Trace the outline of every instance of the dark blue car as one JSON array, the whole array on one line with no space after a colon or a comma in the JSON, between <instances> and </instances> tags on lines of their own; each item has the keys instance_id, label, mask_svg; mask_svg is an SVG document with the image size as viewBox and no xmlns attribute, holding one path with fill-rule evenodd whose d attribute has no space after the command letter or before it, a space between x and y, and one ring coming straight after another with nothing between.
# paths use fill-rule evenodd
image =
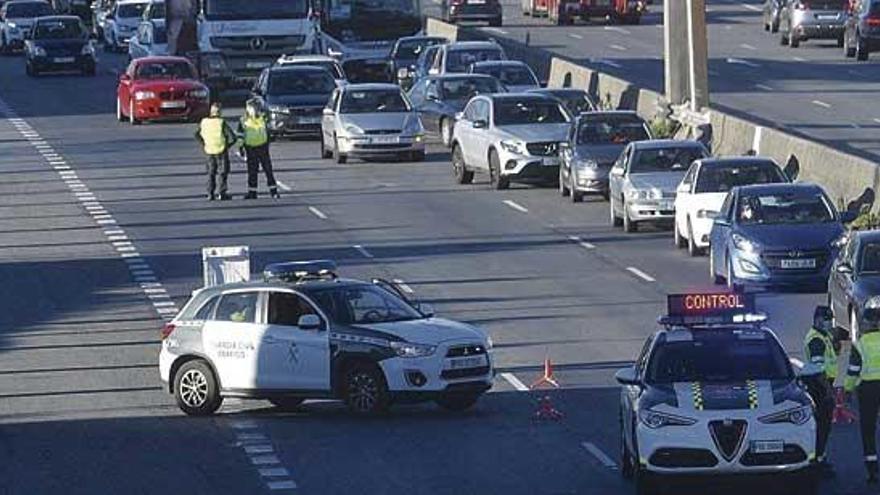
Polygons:
<instances>
[{"instance_id":1,"label":"dark blue car","mask_svg":"<svg viewBox=\"0 0 880 495\"><path fill-rule=\"evenodd\" d=\"M864 324L866 311L880 309L880 231L874 230L853 233L838 257L829 278L828 296L836 327L848 330L852 340L856 341Z\"/></svg>"},{"instance_id":2,"label":"dark blue car","mask_svg":"<svg viewBox=\"0 0 880 495\"><path fill-rule=\"evenodd\" d=\"M96 59L94 47L82 22L77 16L47 16L38 18L33 26L26 36L25 49L26 73L30 76L36 76L44 72L61 71L77 71L93 77L96 73Z\"/></svg>"},{"instance_id":3,"label":"dark blue car","mask_svg":"<svg viewBox=\"0 0 880 495\"><path fill-rule=\"evenodd\" d=\"M733 289L747 286L825 289L831 266L844 240L844 223L852 220L852 215L848 213L841 215L821 187L810 184L761 184L734 188L728 195L714 222L711 232L710 273L715 283L725 283Z\"/></svg>"}]
</instances>

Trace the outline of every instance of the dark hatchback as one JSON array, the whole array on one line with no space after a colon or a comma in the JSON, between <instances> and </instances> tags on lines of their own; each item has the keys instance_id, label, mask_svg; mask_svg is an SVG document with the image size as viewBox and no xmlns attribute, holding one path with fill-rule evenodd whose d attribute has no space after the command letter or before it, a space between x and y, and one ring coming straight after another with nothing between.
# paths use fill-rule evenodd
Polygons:
<instances>
[{"instance_id":1,"label":"dark hatchback","mask_svg":"<svg viewBox=\"0 0 880 495\"><path fill-rule=\"evenodd\" d=\"M449 42L445 38L429 36L411 36L400 38L393 46L388 63L389 69L389 80L398 82L404 90L408 90L415 77L417 63L421 55L428 47Z\"/></svg>"},{"instance_id":2,"label":"dark hatchback","mask_svg":"<svg viewBox=\"0 0 880 495\"><path fill-rule=\"evenodd\" d=\"M541 88L537 89L532 89L528 91L530 93L543 94L560 101L573 118L575 118L582 113L596 110L595 104L589 94L584 90L573 88Z\"/></svg>"},{"instance_id":3,"label":"dark hatchback","mask_svg":"<svg viewBox=\"0 0 880 495\"><path fill-rule=\"evenodd\" d=\"M293 65L295 66L277 66L265 69L261 74L252 92L253 96L260 100L269 117L269 133L274 136L287 135L312 135L319 134L321 129L322 112L332 92L337 86L333 75L323 67Z\"/></svg>"},{"instance_id":4,"label":"dark hatchback","mask_svg":"<svg viewBox=\"0 0 880 495\"><path fill-rule=\"evenodd\" d=\"M871 231L855 232L850 235L848 241L835 262L829 278L828 287L829 304L834 315L835 327L848 330L854 342L858 337L868 310L875 311L880 310L880 231Z\"/></svg>"},{"instance_id":5,"label":"dark hatchback","mask_svg":"<svg viewBox=\"0 0 880 495\"><path fill-rule=\"evenodd\" d=\"M75 16L48 16L39 18L35 22L33 28L28 32L25 46L26 62L26 71L29 76L36 76L44 72L57 71L77 71L93 77L96 73L96 59L95 50L87 31L81 20Z\"/></svg>"}]
</instances>

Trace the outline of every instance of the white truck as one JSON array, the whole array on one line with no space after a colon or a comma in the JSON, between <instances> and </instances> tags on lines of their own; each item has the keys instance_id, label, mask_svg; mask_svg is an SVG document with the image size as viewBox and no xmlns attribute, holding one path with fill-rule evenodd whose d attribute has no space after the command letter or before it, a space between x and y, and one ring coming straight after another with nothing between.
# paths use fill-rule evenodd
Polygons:
<instances>
[{"instance_id":1,"label":"white truck","mask_svg":"<svg viewBox=\"0 0 880 495\"><path fill-rule=\"evenodd\" d=\"M167 0L166 23L168 27L169 53L189 56L195 63L203 80L211 87L215 95L225 90L250 88L262 70L270 66L282 55L317 53L317 45L318 19L313 13L310 0Z\"/></svg>"}]
</instances>

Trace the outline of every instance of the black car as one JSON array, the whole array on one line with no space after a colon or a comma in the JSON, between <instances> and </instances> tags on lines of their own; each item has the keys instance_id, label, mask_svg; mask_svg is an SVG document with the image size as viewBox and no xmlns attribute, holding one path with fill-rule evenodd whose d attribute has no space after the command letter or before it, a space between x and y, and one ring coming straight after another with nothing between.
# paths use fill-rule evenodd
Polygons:
<instances>
[{"instance_id":1,"label":"black car","mask_svg":"<svg viewBox=\"0 0 880 495\"><path fill-rule=\"evenodd\" d=\"M543 94L556 99L561 102L572 117L576 117L582 113L596 110L595 104L589 94L584 90L572 88L557 88L553 89L543 88L538 89L533 89L527 92L532 93Z\"/></svg>"},{"instance_id":2,"label":"black car","mask_svg":"<svg viewBox=\"0 0 880 495\"><path fill-rule=\"evenodd\" d=\"M847 58L855 57L858 61L864 61L868 59L870 53L880 49L880 0L857 0L852 3L852 8L848 13L845 23L843 42L844 53Z\"/></svg>"},{"instance_id":3,"label":"black car","mask_svg":"<svg viewBox=\"0 0 880 495\"><path fill-rule=\"evenodd\" d=\"M287 135L320 134L322 112L332 92L337 86L333 76L323 67L294 65L292 66L275 66L264 70L259 77L252 91L252 95L260 100L269 116L269 131L272 136Z\"/></svg>"},{"instance_id":4,"label":"black car","mask_svg":"<svg viewBox=\"0 0 880 495\"><path fill-rule=\"evenodd\" d=\"M829 278L828 289L829 304L834 315L835 326L848 331L854 342L858 337L861 324L864 320L866 311L880 309L880 231L875 230L851 233L847 242L835 262Z\"/></svg>"},{"instance_id":5,"label":"black car","mask_svg":"<svg viewBox=\"0 0 880 495\"><path fill-rule=\"evenodd\" d=\"M54 71L79 71L86 75L94 76L96 72L96 59L95 50L88 33L81 20L75 16L48 16L37 19L32 29L28 32L25 46L26 60L26 71L29 76L36 76L43 72Z\"/></svg>"},{"instance_id":6,"label":"black car","mask_svg":"<svg viewBox=\"0 0 880 495\"><path fill-rule=\"evenodd\" d=\"M419 113L423 126L427 132L440 135L444 145L450 146L456 114L462 111L469 100L476 94L486 94L506 92L506 88L495 78L487 75L477 74L449 74L438 76L431 76L422 79L409 91L409 97L415 109Z\"/></svg>"},{"instance_id":7,"label":"black car","mask_svg":"<svg viewBox=\"0 0 880 495\"><path fill-rule=\"evenodd\" d=\"M502 26L502 6L500 0L442 0L441 7L445 21L452 23L456 23L460 21L485 21L491 26Z\"/></svg>"},{"instance_id":8,"label":"black car","mask_svg":"<svg viewBox=\"0 0 880 495\"><path fill-rule=\"evenodd\" d=\"M413 81L416 70L416 65L420 56L428 47L448 42L445 38L429 36L410 36L401 38L397 41L392 49L389 62L389 73L392 80L396 80L404 90L408 90Z\"/></svg>"}]
</instances>

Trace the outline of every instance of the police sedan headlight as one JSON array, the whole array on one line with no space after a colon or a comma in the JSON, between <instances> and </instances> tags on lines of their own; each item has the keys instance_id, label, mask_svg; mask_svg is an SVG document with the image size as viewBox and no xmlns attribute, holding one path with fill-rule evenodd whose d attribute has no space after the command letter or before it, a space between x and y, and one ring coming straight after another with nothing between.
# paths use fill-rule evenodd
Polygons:
<instances>
[{"instance_id":1,"label":"police sedan headlight","mask_svg":"<svg viewBox=\"0 0 880 495\"><path fill-rule=\"evenodd\" d=\"M156 98L156 94L154 92L150 91L136 91L135 94L135 99L140 101L141 100L153 99Z\"/></svg>"},{"instance_id":2,"label":"police sedan headlight","mask_svg":"<svg viewBox=\"0 0 880 495\"><path fill-rule=\"evenodd\" d=\"M809 421L812 416L812 405L805 406L800 406L758 418L759 421L766 424L771 424L788 423L796 425L801 425Z\"/></svg>"},{"instance_id":3,"label":"police sedan headlight","mask_svg":"<svg viewBox=\"0 0 880 495\"><path fill-rule=\"evenodd\" d=\"M526 154L526 147L524 143L519 141L509 141L502 141L499 143L501 148L508 152L516 154Z\"/></svg>"},{"instance_id":4,"label":"police sedan headlight","mask_svg":"<svg viewBox=\"0 0 880 495\"><path fill-rule=\"evenodd\" d=\"M436 350L436 346L431 345L402 342L390 342L391 347L399 357L408 358L415 358L428 356L433 354Z\"/></svg>"},{"instance_id":5,"label":"police sedan headlight","mask_svg":"<svg viewBox=\"0 0 880 495\"><path fill-rule=\"evenodd\" d=\"M760 250L760 245L756 242L745 237L739 234L734 233L732 236L732 240L736 248L742 251L752 253L756 253Z\"/></svg>"},{"instance_id":6,"label":"police sedan headlight","mask_svg":"<svg viewBox=\"0 0 880 495\"><path fill-rule=\"evenodd\" d=\"M639 418L642 423L649 428L656 429L671 426L689 426L694 424L698 421L696 419L659 412L648 409L639 412Z\"/></svg>"}]
</instances>

